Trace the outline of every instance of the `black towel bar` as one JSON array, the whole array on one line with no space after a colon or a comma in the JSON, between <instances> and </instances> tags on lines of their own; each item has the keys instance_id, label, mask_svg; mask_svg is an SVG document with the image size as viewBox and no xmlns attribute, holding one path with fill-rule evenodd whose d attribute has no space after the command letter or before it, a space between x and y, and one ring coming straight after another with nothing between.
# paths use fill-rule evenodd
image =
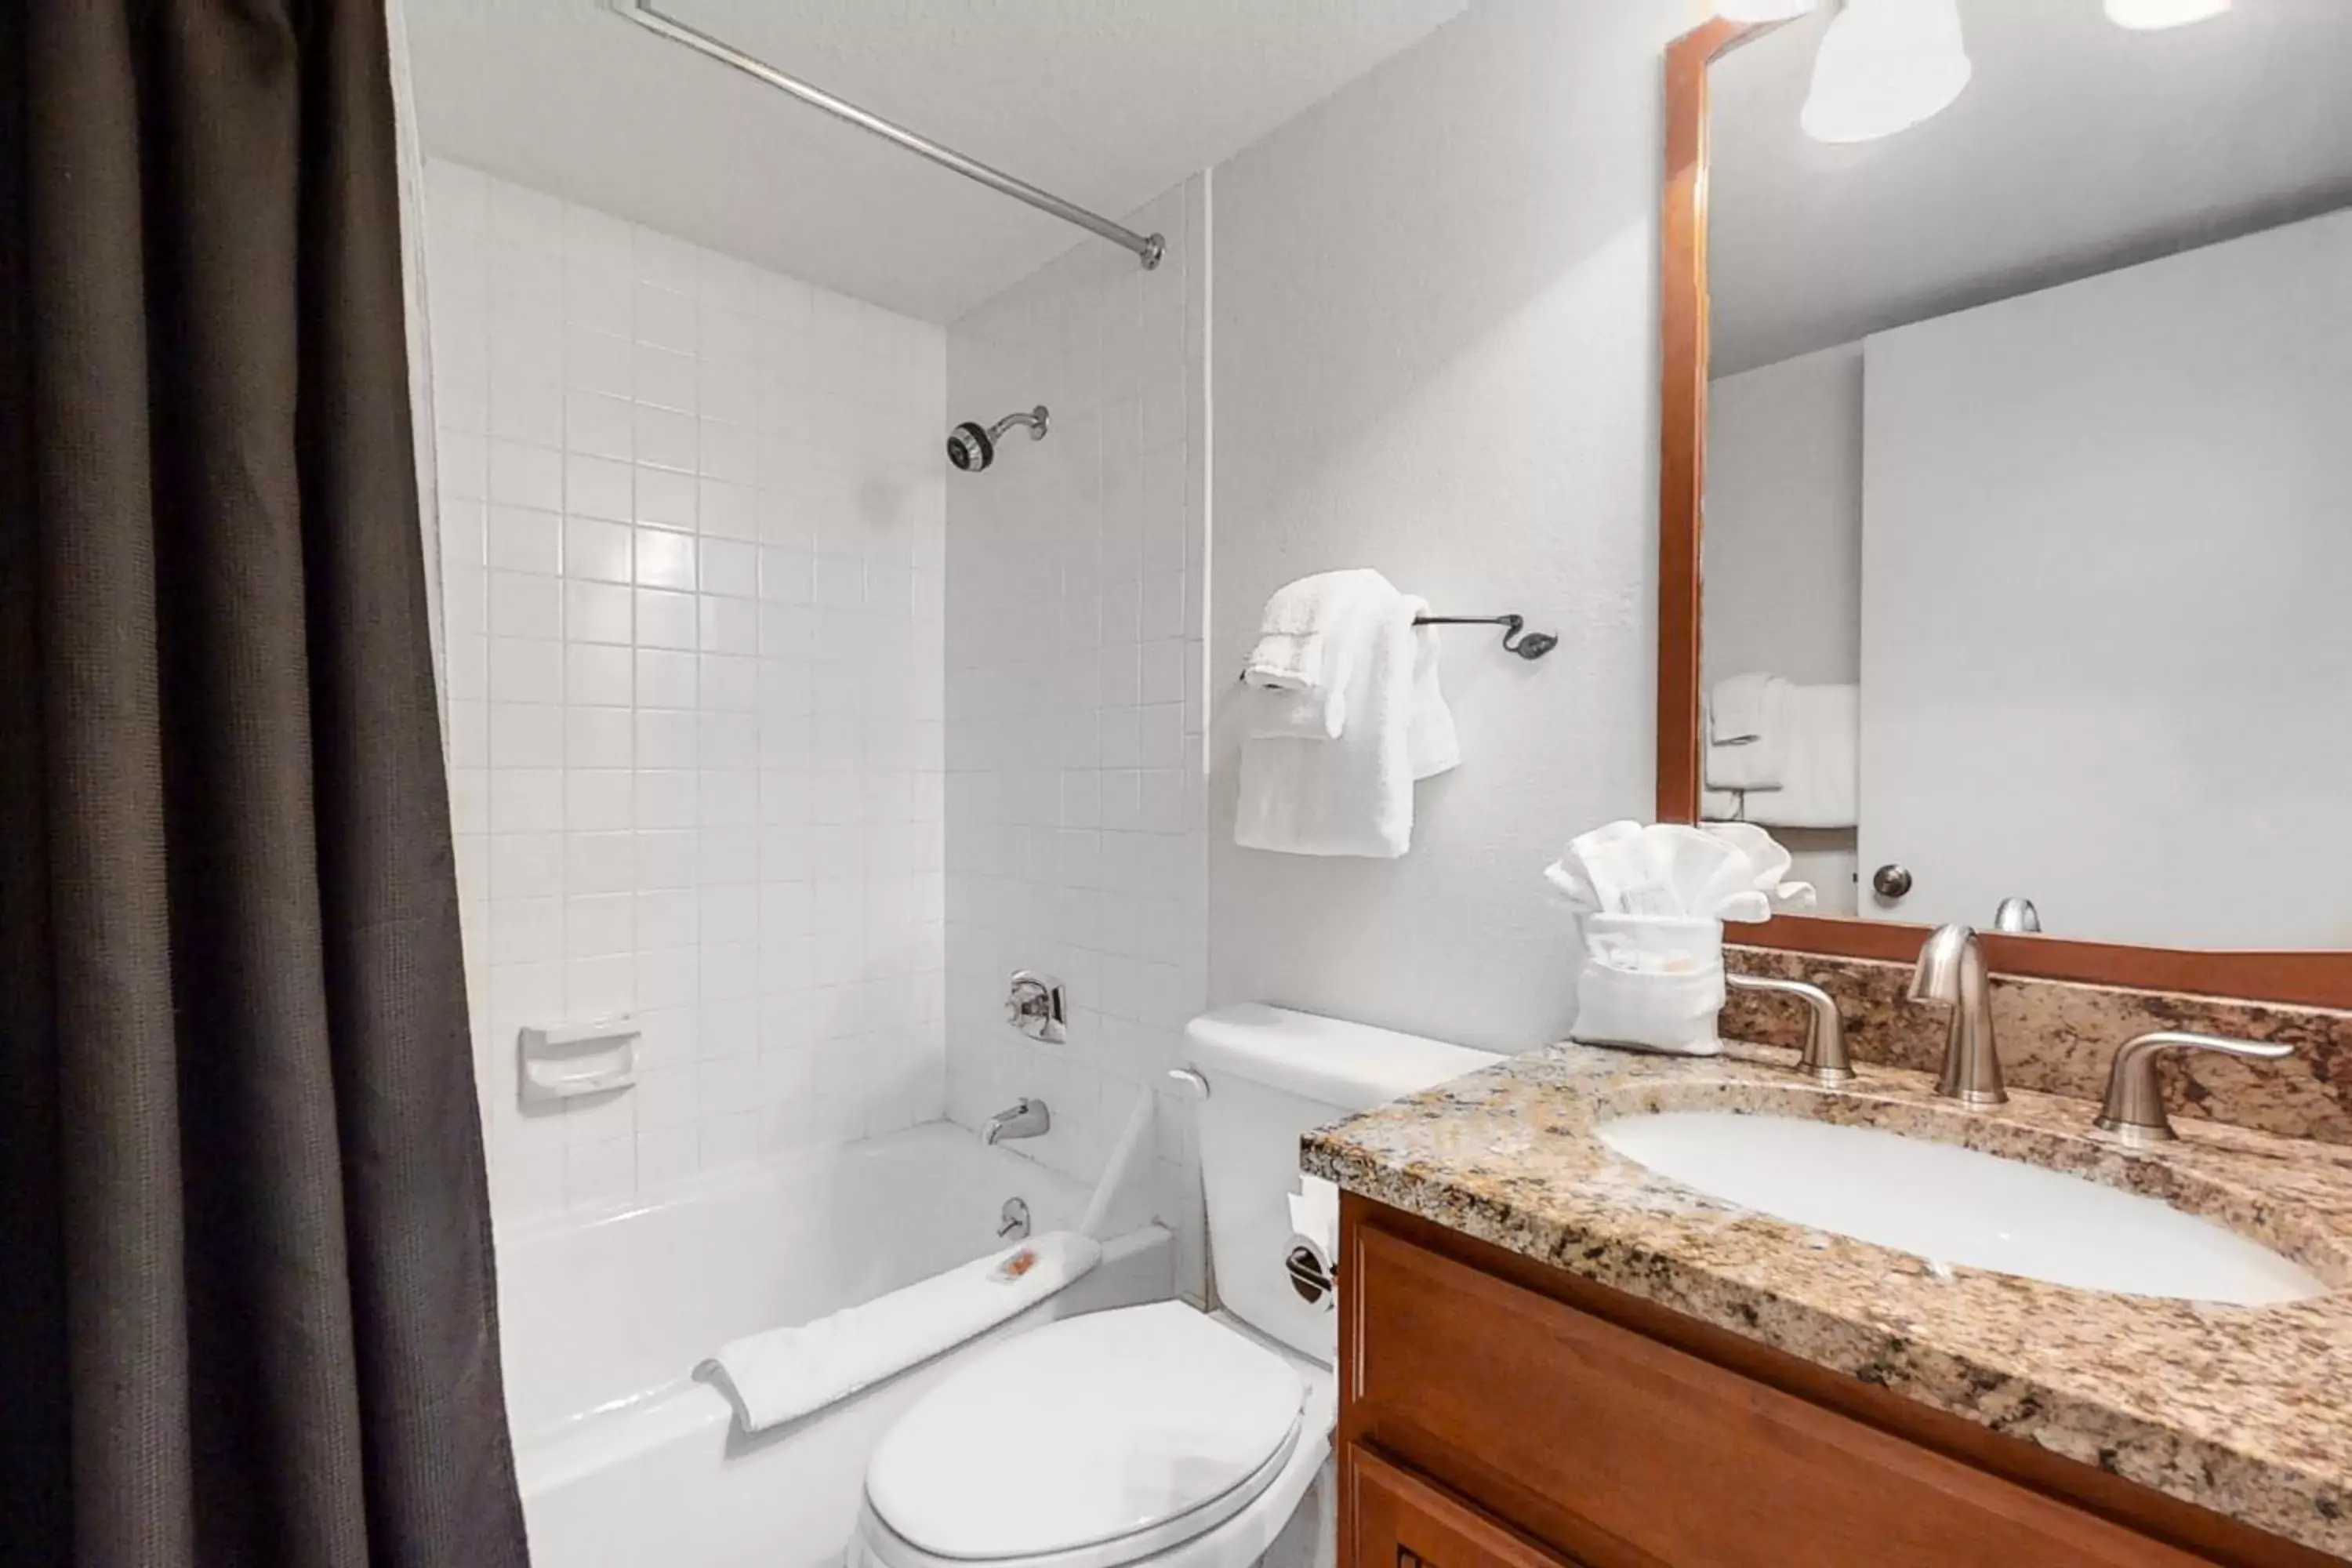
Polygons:
<instances>
[{"instance_id":1,"label":"black towel bar","mask_svg":"<svg viewBox=\"0 0 2352 1568\"><path fill-rule=\"evenodd\" d=\"M1465 617L1426 616L1417 616L1414 625L1489 625L1505 627L1502 642L1505 649L1528 660L1540 658L1557 647L1559 639L1556 635L1539 632L1526 633L1524 617L1515 613L1497 616Z\"/></svg>"}]
</instances>

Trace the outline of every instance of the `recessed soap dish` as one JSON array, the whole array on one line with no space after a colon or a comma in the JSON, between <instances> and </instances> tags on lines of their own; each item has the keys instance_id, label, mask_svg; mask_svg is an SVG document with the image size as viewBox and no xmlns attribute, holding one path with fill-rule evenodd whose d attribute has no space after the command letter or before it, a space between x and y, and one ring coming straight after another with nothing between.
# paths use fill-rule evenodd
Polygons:
<instances>
[{"instance_id":1,"label":"recessed soap dish","mask_svg":"<svg viewBox=\"0 0 2352 1568\"><path fill-rule=\"evenodd\" d=\"M520 1100L529 1103L551 1101L629 1087L635 1082L636 1045L641 1031L634 1016L625 1015L592 1021L523 1027L520 1032L518 1057Z\"/></svg>"}]
</instances>

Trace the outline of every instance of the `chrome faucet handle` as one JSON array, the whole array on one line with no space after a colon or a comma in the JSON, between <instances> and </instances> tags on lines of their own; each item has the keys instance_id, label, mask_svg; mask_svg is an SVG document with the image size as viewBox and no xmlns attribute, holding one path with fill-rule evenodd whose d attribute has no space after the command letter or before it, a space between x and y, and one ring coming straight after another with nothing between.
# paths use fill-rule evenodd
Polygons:
<instances>
[{"instance_id":1,"label":"chrome faucet handle","mask_svg":"<svg viewBox=\"0 0 2352 1568\"><path fill-rule=\"evenodd\" d=\"M1935 1093L1972 1107L1985 1107L2007 1102L1992 1014L1990 979L1976 931L1964 924L1947 924L1934 931L1922 945L1908 994L1911 1001L1941 1003L1952 1008L1946 1053Z\"/></svg>"},{"instance_id":2,"label":"chrome faucet handle","mask_svg":"<svg viewBox=\"0 0 2352 1568\"><path fill-rule=\"evenodd\" d=\"M2169 1121L2157 1072L2158 1056L2170 1048L2205 1050L2248 1058L2280 1059L2294 1055L2292 1047L2191 1032L2158 1031L2138 1036L2119 1047L2114 1058L2102 1107L2093 1126L2132 1146L2169 1142L2178 1137Z\"/></svg>"},{"instance_id":3,"label":"chrome faucet handle","mask_svg":"<svg viewBox=\"0 0 2352 1568\"><path fill-rule=\"evenodd\" d=\"M1065 990L1061 982L1053 975L1022 969L1011 976L1005 1005L1005 1021L1030 1037L1047 1043L1060 1043L1067 1039Z\"/></svg>"},{"instance_id":4,"label":"chrome faucet handle","mask_svg":"<svg viewBox=\"0 0 2352 1568\"><path fill-rule=\"evenodd\" d=\"M1803 981L1754 976L1727 972L1724 979L1730 989L1795 997L1807 1004L1811 1014L1804 1047L1797 1068L1823 1088L1835 1088L1851 1082L1856 1078L1848 1051L1841 1015L1835 1001L1823 988Z\"/></svg>"}]
</instances>

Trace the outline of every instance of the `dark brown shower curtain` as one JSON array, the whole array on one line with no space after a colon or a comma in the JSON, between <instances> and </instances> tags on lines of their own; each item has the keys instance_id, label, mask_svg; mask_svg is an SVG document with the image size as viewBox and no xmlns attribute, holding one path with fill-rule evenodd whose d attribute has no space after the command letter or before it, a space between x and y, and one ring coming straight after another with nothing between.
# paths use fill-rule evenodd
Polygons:
<instances>
[{"instance_id":1,"label":"dark brown shower curtain","mask_svg":"<svg viewBox=\"0 0 2352 1568\"><path fill-rule=\"evenodd\" d=\"M382 0L0 0L0 1563L139 1567L499 1568L526 1559L502 1405L489 1241L410 445L393 122Z\"/></svg>"}]
</instances>

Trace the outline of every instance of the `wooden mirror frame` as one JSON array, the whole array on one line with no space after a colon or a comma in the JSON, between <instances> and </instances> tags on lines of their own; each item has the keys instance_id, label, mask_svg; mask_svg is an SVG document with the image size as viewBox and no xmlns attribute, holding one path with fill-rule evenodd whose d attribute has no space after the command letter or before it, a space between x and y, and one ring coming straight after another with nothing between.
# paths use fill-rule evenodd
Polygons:
<instances>
[{"instance_id":1,"label":"wooden mirror frame","mask_svg":"<svg viewBox=\"0 0 2352 1568\"><path fill-rule=\"evenodd\" d=\"M1709 67L1720 55L1772 28L1716 20L1692 30L1669 46L1666 57L1665 177L1661 232L1663 386L1661 437L1660 565L1656 820L1696 823L1702 783L1701 725L1702 552L1708 369L1707 219ZM1988 963L1997 972L2015 975L2336 1007L2352 1007L2352 952L2171 950L1990 931L1982 933ZM1738 943L1790 951L1903 962L1914 961L1929 928L1919 924L1822 916L1782 916L1734 932Z\"/></svg>"}]
</instances>

